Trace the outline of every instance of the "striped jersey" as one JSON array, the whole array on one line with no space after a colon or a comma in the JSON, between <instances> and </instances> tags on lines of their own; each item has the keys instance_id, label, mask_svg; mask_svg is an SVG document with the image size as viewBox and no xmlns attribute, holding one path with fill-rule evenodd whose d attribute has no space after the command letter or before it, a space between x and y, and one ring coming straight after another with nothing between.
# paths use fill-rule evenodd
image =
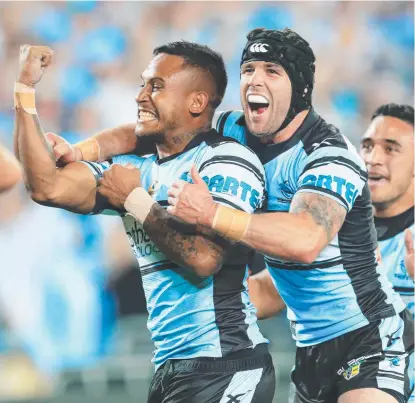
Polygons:
<instances>
[{"instance_id":1,"label":"striped jersey","mask_svg":"<svg viewBox=\"0 0 415 403\"><path fill-rule=\"evenodd\" d=\"M156 369L168 359L185 359L199 357L221 357L233 352L254 347L259 344L268 342L259 331L256 318L256 310L249 300L247 290L247 263L249 256L248 249L237 246L218 273L206 278L202 278L169 260L145 232L141 224L129 215L121 215L127 235L138 262L142 277L148 312L148 325L155 348L153 361ZM112 163L124 164L130 163L140 169L142 185L162 207L167 207L167 191L178 178L191 182L189 171L194 163L208 186L215 200L224 205L251 213L262 207L264 198L265 176L264 169L258 158L251 150L231 139L223 139L213 129L195 137L181 153L160 159L155 155L143 158L133 155L123 155L103 164L87 163L98 179Z\"/></svg>"},{"instance_id":2,"label":"striped jersey","mask_svg":"<svg viewBox=\"0 0 415 403\"><path fill-rule=\"evenodd\" d=\"M383 266L377 264L376 254L377 244L365 166L354 147L335 127L326 122L312 109L300 127L290 139L279 144L265 145L248 132L242 111L228 111L219 115L216 126L220 134L231 137L252 148L259 157L265 168L268 191L267 211L272 212L288 212L294 195L301 192L310 192L323 195L334 200L346 209L347 213L344 223L336 236L322 251L313 264L303 264L280 260L272 257L265 257L266 265L281 296L285 301L293 335L298 346L309 346L326 341L366 325L372 321L392 316L404 309L404 303L391 287Z\"/></svg>"},{"instance_id":3,"label":"striped jersey","mask_svg":"<svg viewBox=\"0 0 415 403\"><path fill-rule=\"evenodd\" d=\"M397 216L385 218L375 217L375 223L378 239L379 246L383 263L388 270L388 276L395 290L401 295L412 315L415 315L414 292L414 282L407 272L404 262L405 248L404 233L405 229L410 228L413 233L414 229L414 207Z\"/></svg>"}]
</instances>

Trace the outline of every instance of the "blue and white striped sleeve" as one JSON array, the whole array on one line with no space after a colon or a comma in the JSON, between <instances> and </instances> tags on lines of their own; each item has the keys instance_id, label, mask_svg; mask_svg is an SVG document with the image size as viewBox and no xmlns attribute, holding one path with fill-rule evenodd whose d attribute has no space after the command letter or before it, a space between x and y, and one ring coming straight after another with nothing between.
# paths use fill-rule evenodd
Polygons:
<instances>
[{"instance_id":1,"label":"blue and white striped sleeve","mask_svg":"<svg viewBox=\"0 0 415 403\"><path fill-rule=\"evenodd\" d=\"M365 166L360 157L355 150L346 149L335 147L322 147L307 156L297 183L298 185L297 192L311 192L321 194L331 198L335 200L343 206L348 211L350 211L357 197L361 195L364 186L367 181L367 174Z\"/></svg>"},{"instance_id":2,"label":"blue and white striped sleeve","mask_svg":"<svg viewBox=\"0 0 415 403\"><path fill-rule=\"evenodd\" d=\"M207 184L212 195L215 201L229 207L247 212L252 213L261 208L263 204L265 196L265 175L263 166L256 155L249 149L236 142L227 141L214 146L198 165L200 175Z\"/></svg>"}]
</instances>

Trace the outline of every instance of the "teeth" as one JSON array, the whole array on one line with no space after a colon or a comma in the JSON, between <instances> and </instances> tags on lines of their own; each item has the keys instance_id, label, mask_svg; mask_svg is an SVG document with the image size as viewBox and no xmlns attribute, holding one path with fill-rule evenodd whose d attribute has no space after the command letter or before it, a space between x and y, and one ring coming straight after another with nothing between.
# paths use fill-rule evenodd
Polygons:
<instances>
[{"instance_id":1,"label":"teeth","mask_svg":"<svg viewBox=\"0 0 415 403\"><path fill-rule=\"evenodd\" d=\"M139 119L143 121L153 120L155 119L155 115L152 113L144 111L140 111L139 115Z\"/></svg>"},{"instance_id":2,"label":"teeth","mask_svg":"<svg viewBox=\"0 0 415 403\"><path fill-rule=\"evenodd\" d=\"M268 105L269 103L269 102L264 96L260 95L257 95L251 94L247 96L247 101L251 103L265 104Z\"/></svg>"}]
</instances>

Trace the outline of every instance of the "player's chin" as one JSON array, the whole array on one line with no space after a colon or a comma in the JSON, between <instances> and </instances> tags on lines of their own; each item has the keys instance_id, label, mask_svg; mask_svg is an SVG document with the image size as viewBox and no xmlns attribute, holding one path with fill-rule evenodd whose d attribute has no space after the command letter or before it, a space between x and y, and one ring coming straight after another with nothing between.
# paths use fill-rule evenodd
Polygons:
<instances>
[{"instance_id":1,"label":"player's chin","mask_svg":"<svg viewBox=\"0 0 415 403\"><path fill-rule=\"evenodd\" d=\"M135 132L136 136L140 137L151 136L159 132L158 124L158 120L151 120L147 121L137 121L135 129Z\"/></svg>"},{"instance_id":2,"label":"player's chin","mask_svg":"<svg viewBox=\"0 0 415 403\"><path fill-rule=\"evenodd\" d=\"M377 187L373 187L369 186L370 193L372 202L374 204L383 204L388 202L391 198L387 189L381 189Z\"/></svg>"}]
</instances>

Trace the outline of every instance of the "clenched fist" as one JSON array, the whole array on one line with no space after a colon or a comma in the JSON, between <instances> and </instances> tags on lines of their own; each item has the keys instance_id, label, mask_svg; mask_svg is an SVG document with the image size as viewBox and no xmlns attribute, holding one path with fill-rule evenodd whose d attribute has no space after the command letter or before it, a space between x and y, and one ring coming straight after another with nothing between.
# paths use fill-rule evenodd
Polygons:
<instances>
[{"instance_id":1,"label":"clenched fist","mask_svg":"<svg viewBox=\"0 0 415 403\"><path fill-rule=\"evenodd\" d=\"M39 46L23 45L20 47L19 66L19 73L16 81L30 87L34 87L39 82L43 75L44 69L51 64L53 52L48 46Z\"/></svg>"}]
</instances>

